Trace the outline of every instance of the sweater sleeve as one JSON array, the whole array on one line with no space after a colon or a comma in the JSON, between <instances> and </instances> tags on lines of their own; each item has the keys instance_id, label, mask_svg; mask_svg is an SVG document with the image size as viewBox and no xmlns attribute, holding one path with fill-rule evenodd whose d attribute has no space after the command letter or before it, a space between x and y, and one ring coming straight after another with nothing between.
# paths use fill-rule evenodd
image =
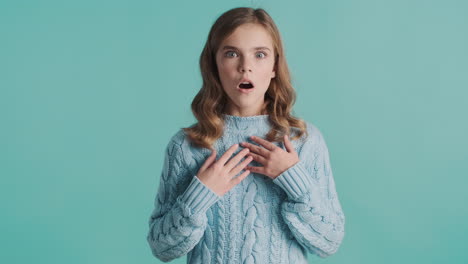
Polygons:
<instances>
[{"instance_id":1,"label":"sweater sleeve","mask_svg":"<svg viewBox=\"0 0 468 264\"><path fill-rule=\"evenodd\" d=\"M337 251L344 237L344 230L345 218L337 194L330 164L329 152L324 139L319 130L315 128L316 140L306 140L299 154L300 161L273 180L273 182L281 187L287 193L287 199L281 204L281 213L296 240L311 253L315 254L323 258L333 254Z\"/></svg>"},{"instance_id":2,"label":"sweater sleeve","mask_svg":"<svg viewBox=\"0 0 468 264\"><path fill-rule=\"evenodd\" d=\"M164 262L167 262L187 254L201 239L204 233L207 223L207 210L221 198L201 182L196 175L191 175L183 159L181 145L171 140L166 149L164 163L157 194L154 203L154 208L149 220L149 231L147 235L147 240L154 256ZM178 192L179 186L189 178L189 183L185 190Z\"/></svg>"}]
</instances>

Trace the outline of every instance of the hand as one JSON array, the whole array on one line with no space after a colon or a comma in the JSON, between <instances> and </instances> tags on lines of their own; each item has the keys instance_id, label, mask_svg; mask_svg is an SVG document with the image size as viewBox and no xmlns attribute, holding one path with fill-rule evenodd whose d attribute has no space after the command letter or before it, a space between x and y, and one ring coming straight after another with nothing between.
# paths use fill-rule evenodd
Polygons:
<instances>
[{"instance_id":1,"label":"hand","mask_svg":"<svg viewBox=\"0 0 468 264\"><path fill-rule=\"evenodd\" d=\"M250 149L251 153L248 155L253 157L253 159L263 165L263 167L248 166L245 168L252 172L259 173L267 176L274 179L298 162L299 162L299 158L297 153L294 148L287 135L284 135L284 143L287 150L286 151L270 142L261 138L252 136L251 139L256 142L262 146L257 146L253 144L243 142L241 145L242 146Z\"/></svg>"},{"instance_id":2,"label":"hand","mask_svg":"<svg viewBox=\"0 0 468 264\"><path fill-rule=\"evenodd\" d=\"M211 155L209 156L200 169L197 174L199 180L219 196L222 196L249 175L250 171L247 170L237 177L233 179L233 177L239 173L243 169L252 161L252 157L248 157L239 164L240 160L249 153L249 149L243 149L226 164L228 160L233 154L239 145L235 144L230 147L220 158L217 162L216 159L216 150L213 150Z\"/></svg>"}]
</instances>

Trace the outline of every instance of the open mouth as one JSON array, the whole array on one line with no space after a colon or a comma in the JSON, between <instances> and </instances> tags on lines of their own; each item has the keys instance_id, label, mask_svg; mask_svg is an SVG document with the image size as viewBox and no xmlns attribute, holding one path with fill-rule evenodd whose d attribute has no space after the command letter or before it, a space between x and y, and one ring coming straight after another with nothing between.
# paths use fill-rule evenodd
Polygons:
<instances>
[{"instance_id":1,"label":"open mouth","mask_svg":"<svg viewBox=\"0 0 468 264\"><path fill-rule=\"evenodd\" d=\"M240 83L238 87L242 89L250 89L254 88L253 84L249 82L244 82Z\"/></svg>"}]
</instances>

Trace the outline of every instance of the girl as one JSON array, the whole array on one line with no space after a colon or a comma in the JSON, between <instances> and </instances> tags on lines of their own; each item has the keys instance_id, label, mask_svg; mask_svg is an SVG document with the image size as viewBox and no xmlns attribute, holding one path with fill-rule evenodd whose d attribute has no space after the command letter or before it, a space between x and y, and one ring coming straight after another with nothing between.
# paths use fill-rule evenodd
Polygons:
<instances>
[{"instance_id":1,"label":"girl","mask_svg":"<svg viewBox=\"0 0 468 264\"><path fill-rule=\"evenodd\" d=\"M164 165L154 208L149 220L148 242L154 256L165 262L187 255L187 263L307 263L307 252L323 257L336 253L343 239L345 219L335 188L327 146L321 132L312 124L293 117L290 112L295 100L295 92L292 86L279 32L271 17L262 9L236 8L223 13L213 25L200 58L200 64L203 81L201 89L192 102L192 110L198 122L190 127L179 130L171 139L166 148Z\"/></svg>"}]
</instances>

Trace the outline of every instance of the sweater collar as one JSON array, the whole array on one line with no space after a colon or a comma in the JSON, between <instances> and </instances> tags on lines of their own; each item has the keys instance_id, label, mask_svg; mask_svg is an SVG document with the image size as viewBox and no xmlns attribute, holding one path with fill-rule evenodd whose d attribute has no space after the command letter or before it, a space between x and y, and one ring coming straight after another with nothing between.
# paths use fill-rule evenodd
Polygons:
<instances>
[{"instance_id":1,"label":"sweater collar","mask_svg":"<svg viewBox=\"0 0 468 264\"><path fill-rule=\"evenodd\" d=\"M247 116L246 117L240 116L235 116L226 114L222 114L225 122L225 127L229 130L246 130L249 128L267 128L270 126L269 115L265 115Z\"/></svg>"}]
</instances>

